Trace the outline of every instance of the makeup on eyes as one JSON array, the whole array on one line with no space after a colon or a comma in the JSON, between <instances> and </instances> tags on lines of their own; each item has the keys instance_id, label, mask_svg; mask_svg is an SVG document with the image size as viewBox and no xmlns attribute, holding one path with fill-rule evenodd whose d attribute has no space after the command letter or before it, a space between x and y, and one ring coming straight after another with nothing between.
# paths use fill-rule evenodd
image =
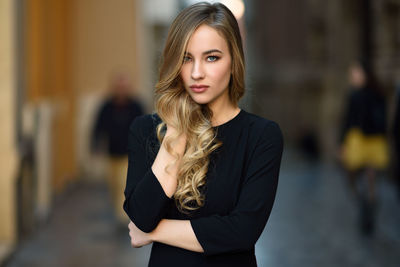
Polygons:
<instances>
[{"instance_id":1,"label":"makeup on eyes","mask_svg":"<svg viewBox=\"0 0 400 267\"><path fill-rule=\"evenodd\" d=\"M210 58L215 58L213 60L209 60L209 62L214 62L218 60L219 58L220 60L220 57L216 55L209 55L208 57L207 55L207 60Z\"/></svg>"},{"instance_id":2,"label":"makeup on eyes","mask_svg":"<svg viewBox=\"0 0 400 267\"><path fill-rule=\"evenodd\" d=\"M207 61L210 62L214 62L220 59L221 57L217 55L207 55L206 58ZM186 54L183 58L183 62L187 62L193 59L192 58L192 57L187 55ZM209 60L209 58L214 58L211 60Z\"/></svg>"},{"instance_id":3,"label":"makeup on eyes","mask_svg":"<svg viewBox=\"0 0 400 267\"><path fill-rule=\"evenodd\" d=\"M221 56L219 56L214 53L221 54L222 56L223 52L221 50L215 49L212 49L205 51L201 54L204 56L210 57L210 56L218 58ZM193 58L192 54L190 52L186 52L184 55L184 59L189 59Z\"/></svg>"}]
</instances>

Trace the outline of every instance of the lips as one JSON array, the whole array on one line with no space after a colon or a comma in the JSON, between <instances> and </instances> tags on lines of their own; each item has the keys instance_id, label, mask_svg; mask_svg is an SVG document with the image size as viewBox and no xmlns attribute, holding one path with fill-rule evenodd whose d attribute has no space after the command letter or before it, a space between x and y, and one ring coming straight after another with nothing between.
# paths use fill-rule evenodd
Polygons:
<instances>
[{"instance_id":1,"label":"lips","mask_svg":"<svg viewBox=\"0 0 400 267\"><path fill-rule=\"evenodd\" d=\"M191 90L196 93L201 93L207 90L209 86L200 84L201 85L194 85L190 86Z\"/></svg>"}]
</instances>

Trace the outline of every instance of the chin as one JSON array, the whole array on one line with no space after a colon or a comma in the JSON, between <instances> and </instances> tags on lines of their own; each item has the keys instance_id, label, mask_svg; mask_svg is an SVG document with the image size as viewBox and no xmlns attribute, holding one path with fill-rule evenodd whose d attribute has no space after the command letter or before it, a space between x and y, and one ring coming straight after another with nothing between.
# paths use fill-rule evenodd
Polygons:
<instances>
[{"instance_id":1,"label":"chin","mask_svg":"<svg viewBox=\"0 0 400 267\"><path fill-rule=\"evenodd\" d=\"M196 101L196 103L201 105L208 104L210 101L210 99L202 97L194 96L196 97L191 96L195 103Z\"/></svg>"}]
</instances>

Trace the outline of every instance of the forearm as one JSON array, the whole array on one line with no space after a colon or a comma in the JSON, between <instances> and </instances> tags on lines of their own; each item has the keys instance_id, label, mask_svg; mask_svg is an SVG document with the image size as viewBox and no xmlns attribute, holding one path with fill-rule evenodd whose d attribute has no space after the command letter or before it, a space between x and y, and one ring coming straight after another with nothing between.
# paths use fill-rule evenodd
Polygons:
<instances>
[{"instance_id":1,"label":"forearm","mask_svg":"<svg viewBox=\"0 0 400 267\"><path fill-rule=\"evenodd\" d=\"M197 239L189 220L178 220L162 219L154 231L150 233L152 241L158 242L177 247L196 252L204 252L204 251Z\"/></svg>"},{"instance_id":2,"label":"forearm","mask_svg":"<svg viewBox=\"0 0 400 267\"><path fill-rule=\"evenodd\" d=\"M176 157L168 152L165 145L165 138L164 138L154 162L152 166L152 170L154 174L157 178L161 185L166 195L171 198L175 192L177 187L177 174L180 161L176 159ZM182 156L184 152L186 144L186 140L185 136L179 136L171 145L173 149L176 154ZM172 133L168 131L166 136Z\"/></svg>"}]
</instances>

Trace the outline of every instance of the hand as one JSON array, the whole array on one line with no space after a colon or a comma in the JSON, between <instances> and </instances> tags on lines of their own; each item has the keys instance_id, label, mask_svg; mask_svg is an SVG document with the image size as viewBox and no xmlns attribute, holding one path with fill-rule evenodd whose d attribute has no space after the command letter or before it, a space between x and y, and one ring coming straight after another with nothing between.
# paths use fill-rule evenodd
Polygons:
<instances>
[{"instance_id":1,"label":"hand","mask_svg":"<svg viewBox=\"0 0 400 267\"><path fill-rule=\"evenodd\" d=\"M179 135L178 134L178 130L176 128L169 124L167 124L167 127L166 136L177 135L178 135L178 136L178 139L182 141L186 141L186 136L185 134L181 134Z\"/></svg>"},{"instance_id":2,"label":"hand","mask_svg":"<svg viewBox=\"0 0 400 267\"><path fill-rule=\"evenodd\" d=\"M150 233L146 233L142 231L138 228L136 226L131 220L130 223L128 225L129 231L130 229L129 234L131 238L131 245L136 248L138 248L149 244L153 242L151 238L151 237Z\"/></svg>"},{"instance_id":3,"label":"hand","mask_svg":"<svg viewBox=\"0 0 400 267\"><path fill-rule=\"evenodd\" d=\"M166 136L175 135L177 134L177 129L170 124L167 124Z\"/></svg>"}]
</instances>

